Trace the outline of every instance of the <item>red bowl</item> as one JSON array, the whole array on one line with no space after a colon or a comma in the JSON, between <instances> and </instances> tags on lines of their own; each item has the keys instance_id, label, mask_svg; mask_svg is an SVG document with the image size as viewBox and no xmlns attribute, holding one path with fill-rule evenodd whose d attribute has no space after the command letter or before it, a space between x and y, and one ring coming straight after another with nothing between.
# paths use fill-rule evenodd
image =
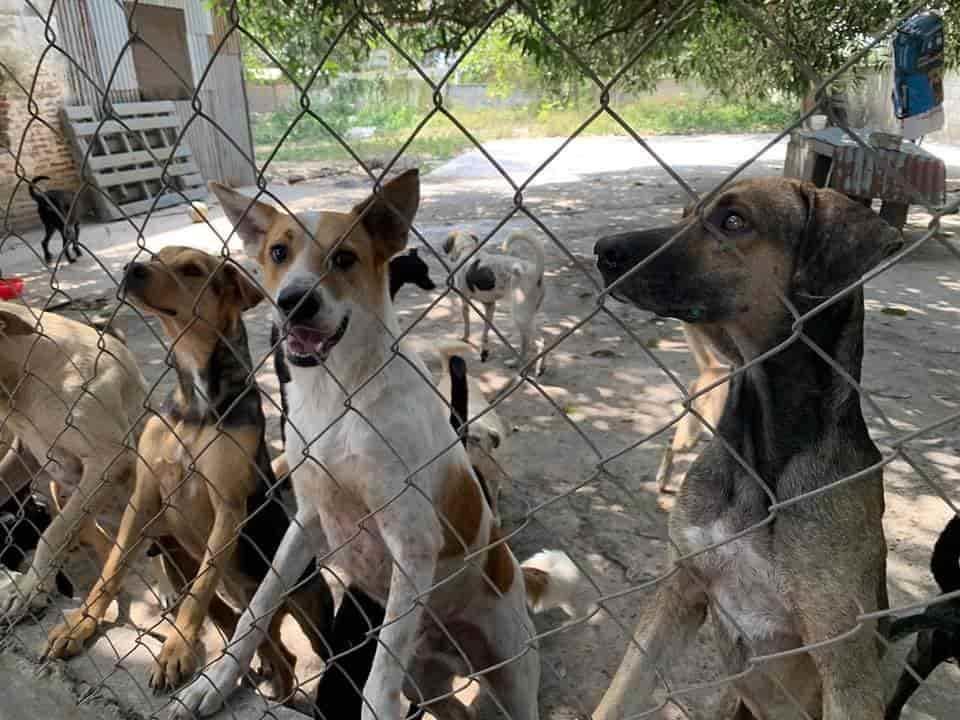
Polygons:
<instances>
[{"instance_id":1,"label":"red bowl","mask_svg":"<svg viewBox=\"0 0 960 720\"><path fill-rule=\"evenodd\" d=\"M22 278L16 277L10 278L0 278L0 299L5 300L11 300L17 298L22 294L24 287L24 282Z\"/></svg>"}]
</instances>

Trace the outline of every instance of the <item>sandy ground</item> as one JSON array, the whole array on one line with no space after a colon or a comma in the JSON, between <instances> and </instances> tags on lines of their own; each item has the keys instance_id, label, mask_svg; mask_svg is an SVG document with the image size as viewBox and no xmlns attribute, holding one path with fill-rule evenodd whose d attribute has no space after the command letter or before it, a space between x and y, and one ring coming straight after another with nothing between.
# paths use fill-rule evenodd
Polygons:
<instances>
[{"instance_id":1,"label":"sandy ground","mask_svg":"<svg viewBox=\"0 0 960 720\"><path fill-rule=\"evenodd\" d=\"M687 198L679 186L632 140L586 137L573 142L545 171L523 185L523 211L515 209L515 190L475 152L460 157L425 176L417 229L435 248L450 228L467 227L484 234L503 224L539 231L524 210L546 231L548 294L541 320L548 343L564 338L549 356L548 370L537 386L527 383L499 405L513 432L500 457L514 480L503 501L504 524L517 533L510 544L521 559L545 547L565 549L585 568L601 593L614 593L641 585L665 569L665 525L671 499L658 493L652 478L668 435L659 435L638 446L638 441L677 417L680 390L651 360L650 352L685 381L692 379L693 365L676 324L611 301L607 308L628 327L635 340L610 315L595 312L594 296L598 280L592 268L592 245L599 236L613 231L651 226L676 220ZM951 235L952 251L939 242L929 242L898 266L868 284L864 384L890 425L867 403L864 407L874 437L884 451L895 433L905 433L956 413L960 403L960 297L960 243ZM614 617L552 633L565 619L557 612L536 619L542 640L541 716L553 720L588 717L617 667L646 591L637 591L610 605ZM936 594L927 567L930 549L950 511L936 489L902 460L886 469L890 595L894 607L916 602ZM188 244L219 251L220 242L207 226L190 226L182 210L170 208L148 220L85 227L81 238L97 255L56 271L52 283L91 306L113 302L114 280L142 243L154 250L167 244ZM64 665L66 673L84 677L105 696L117 697L131 717L145 715L164 703L145 692L149 658L132 655L136 634L117 627L86 655ZM768 136L654 138L653 147L697 191L706 191L762 147ZM906 452L943 493L960 506L960 442L955 421L910 442ZM456 338L461 332L458 303L406 287L398 301L402 322L422 339ZM347 208L367 192L358 176L342 175L313 182L271 188L292 208ZM943 666L917 694L906 718L955 718L960 679L956 666ZM705 626L683 661L664 670L674 689L721 678L710 626ZM125 330L149 380L157 383L157 404L172 380L156 332L125 311ZM559 144L557 140L491 142L489 149L520 185ZM0 259L4 273L28 276L28 298L37 302L50 294L51 281L27 246L9 240ZM681 693L682 705L666 707L662 717L715 718L723 703L720 692ZM471 359L470 370L491 394L509 385L512 375L503 363L508 351L498 344L486 365ZM58 616L50 611L35 625L20 625L12 653L35 658L42 634ZM156 624L159 610L144 587L132 583L134 621L147 627ZM257 308L246 317L256 358L267 352L267 309ZM781 174L785 147L782 143L750 166L747 175ZM948 159L951 188L960 184L960 153L954 148L932 148ZM508 340L517 341L508 316L501 309L495 322ZM930 219L919 211L911 216L910 234L915 238ZM900 670L893 661L907 652L905 642L887 663L891 686ZM260 382L276 397L276 383L266 364ZM228 225L215 207L212 225L224 234ZM268 407L274 444L277 448L276 409ZM74 573L89 576L90 566L74 562ZM443 285L439 262L431 261L435 279ZM0 677L17 670L0 662ZM312 659L304 665L308 675L319 667ZM944 226L956 230L960 224L954 216ZM483 717L497 717L495 709L485 707ZM218 644L211 632L210 651Z\"/></svg>"}]
</instances>

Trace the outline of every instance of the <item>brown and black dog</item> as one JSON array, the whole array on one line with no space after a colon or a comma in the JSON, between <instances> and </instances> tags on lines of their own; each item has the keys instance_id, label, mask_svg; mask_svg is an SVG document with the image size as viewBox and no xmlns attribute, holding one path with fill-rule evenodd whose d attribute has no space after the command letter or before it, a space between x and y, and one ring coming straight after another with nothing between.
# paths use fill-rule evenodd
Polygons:
<instances>
[{"instance_id":1,"label":"brown and black dog","mask_svg":"<svg viewBox=\"0 0 960 720\"><path fill-rule=\"evenodd\" d=\"M692 643L699 628L711 614L727 674L741 699L737 718L807 717L834 720L882 720L884 692L873 624L861 616L887 607L881 455L870 437L853 381L860 382L863 347L864 301L859 278L902 246L902 235L867 208L834 191L785 178L759 178L730 184L678 225L605 237L596 244L597 264L612 295L638 307L691 324L719 346L740 370L732 379L716 436L694 463L680 489L670 519L671 561L684 560L658 583L615 677L592 720L621 720L654 707L652 695L661 668L669 668ZM791 307L803 315L803 337L796 337Z\"/></svg>"},{"instance_id":2,"label":"brown and black dog","mask_svg":"<svg viewBox=\"0 0 960 720\"><path fill-rule=\"evenodd\" d=\"M149 681L155 691L175 687L197 670L200 630L207 613L227 636L233 633L238 616L216 593L223 591L244 608L265 575L290 520L272 491L276 483L264 438L265 421L258 388L251 378L252 364L242 314L263 299L259 288L236 266L192 248L166 247L146 263L132 263L127 267L122 290L126 299L142 311L157 317L170 341L178 382L159 413L149 419L139 441L135 489L125 512L115 547L85 603L49 634L48 654L55 657L76 654L90 637L119 588L128 563L146 537L156 538L163 548L168 576L176 588L190 584L180 601L173 633L167 637ZM289 597L279 615L293 614L322 658L328 656L322 636L332 623L333 599L325 582L316 574ZM287 698L293 687L295 659L282 643L276 618L259 650L265 665L273 669L278 697Z\"/></svg>"}]
</instances>

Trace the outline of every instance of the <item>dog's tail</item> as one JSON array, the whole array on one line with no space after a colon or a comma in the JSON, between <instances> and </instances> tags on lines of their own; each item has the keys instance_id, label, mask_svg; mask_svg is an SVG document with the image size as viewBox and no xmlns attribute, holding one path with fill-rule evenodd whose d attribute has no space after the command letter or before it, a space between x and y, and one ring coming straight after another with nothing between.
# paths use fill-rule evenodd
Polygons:
<instances>
[{"instance_id":1,"label":"dog's tail","mask_svg":"<svg viewBox=\"0 0 960 720\"><path fill-rule=\"evenodd\" d=\"M591 617L591 621L599 618L598 607L591 597L592 589L586 581L583 575L567 554L558 550L543 550L522 563L528 605L533 612L538 613L560 607L571 618Z\"/></svg>"},{"instance_id":2,"label":"dog's tail","mask_svg":"<svg viewBox=\"0 0 960 720\"><path fill-rule=\"evenodd\" d=\"M33 180L28 183L28 192L35 201L40 201L45 199L45 194L41 189L38 193L36 186L39 182L50 180L49 176L41 175L33 178Z\"/></svg>"},{"instance_id":3,"label":"dog's tail","mask_svg":"<svg viewBox=\"0 0 960 720\"><path fill-rule=\"evenodd\" d=\"M543 246L528 234L522 231L515 231L504 241L502 249L505 253L510 254L511 247L516 243L522 243L528 246L534 255L536 270L536 277L540 280L543 276L545 264L545 256Z\"/></svg>"},{"instance_id":4,"label":"dog's tail","mask_svg":"<svg viewBox=\"0 0 960 720\"><path fill-rule=\"evenodd\" d=\"M467 370L465 359L458 355L449 356L448 367L451 383L451 395L450 399L451 407L450 423L454 431L459 433L468 420L468 393ZM466 446L467 440L466 432L461 435L461 442Z\"/></svg>"},{"instance_id":5,"label":"dog's tail","mask_svg":"<svg viewBox=\"0 0 960 720\"><path fill-rule=\"evenodd\" d=\"M941 533L934 546L930 567L935 580L943 593L948 593L960 590L960 516L954 515Z\"/></svg>"}]
</instances>

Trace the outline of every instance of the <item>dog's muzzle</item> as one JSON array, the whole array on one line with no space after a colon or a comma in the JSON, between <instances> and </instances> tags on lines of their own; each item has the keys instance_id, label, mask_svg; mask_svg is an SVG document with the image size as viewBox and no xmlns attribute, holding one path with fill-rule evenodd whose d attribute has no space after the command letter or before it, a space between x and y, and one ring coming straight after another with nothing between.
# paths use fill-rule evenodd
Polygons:
<instances>
[{"instance_id":1,"label":"dog's muzzle","mask_svg":"<svg viewBox=\"0 0 960 720\"><path fill-rule=\"evenodd\" d=\"M142 309L147 308L160 314L170 317L176 316L177 312L173 309L152 305L145 300L144 296L150 281L151 272L147 263L133 262L125 265L123 279L118 293L122 299L129 301Z\"/></svg>"},{"instance_id":2,"label":"dog's muzzle","mask_svg":"<svg viewBox=\"0 0 960 720\"><path fill-rule=\"evenodd\" d=\"M597 259L595 263L609 285L610 280L623 274L623 269L625 257L621 251L619 238L614 236L599 239L594 247L594 253Z\"/></svg>"},{"instance_id":3,"label":"dog's muzzle","mask_svg":"<svg viewBox=\"0 0 960 720\"><path fill-rule=\"evenodd\" d=\"M349 313L345 314L337 325L331 329L323 327L316 321L322 307L321 299L315 290L300 290L288 288L282 291L277 299L277 305L284 317L285 341L288 359L291 364L302 367L313 367L324 361L346 333L350 318Z\"/></svg>"},{"instance_id":4,"label":"dog's muzzle","mask_svg":"<svg viewBox=\"0 0 960 720\"><path fill-rule=\"evenodd\" d=\"M143 288L149 276L149 269L145 263L137 262L132 262L124 266L124 274L121 289L124 291L138 290Z\"/></svg>"},{"instance_id":5,"label":"dog's muzzle","mask_svg":"<svg viewBox=\"0 0 960 720\"><path fill-rule=\"evenodd\" d=\"M312 289L304 290L293 288L284 288L277 298L277 305L289 324L311 324L321 308L321 301L316 291Z\"/></svg>"}]
</instances>

